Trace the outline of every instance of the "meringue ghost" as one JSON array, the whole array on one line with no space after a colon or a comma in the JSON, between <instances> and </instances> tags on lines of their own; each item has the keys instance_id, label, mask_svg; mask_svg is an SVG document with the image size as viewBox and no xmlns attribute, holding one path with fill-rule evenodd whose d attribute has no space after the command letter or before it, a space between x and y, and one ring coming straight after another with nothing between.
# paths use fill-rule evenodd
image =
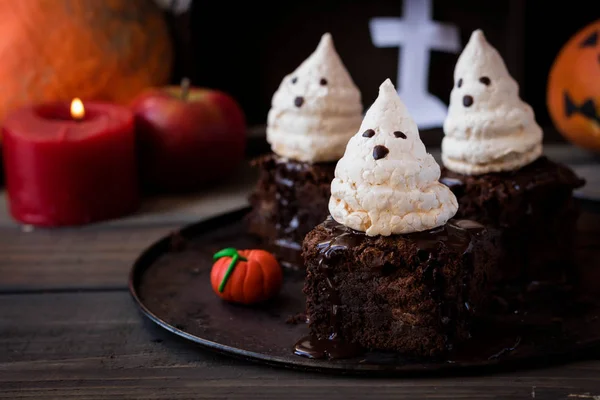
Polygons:
<instances>
[{"instance_id":1,"label":"meringue ghost","mask_svg":"<svg viewBox=\"0 0 600 400\"><path fill-rule=\"evenodd\" d=\"M322 37L316 50L293 72L285 77L273 97L267 121L267 139L273 151L281 157L313 163L320 162L337 161L343 154L347 142L360 125L363 110L361 94L341 60L335 49L331 35L327 32Z\"/></svg>"},{"instance_id":2,"label":"meringue ghost","mask_svg":"<svg viewBox=\"0 0 600 400\"><path fill-rule=\"evenodd\" d=\"M536 122L533 109L519 98L519 86L509 73L502 58L496 49L489 44L481 30L475 30L457 62L454 73L455 85L451 92L449 111L443 127L445 135L442 142L442 159L444 166L455 172L468 175L478 175L493 172L516 170L532 162L542 154L542 146L543 132Z\"/></svg>"},{"instance_id":3,"label":"meringue ghost","mask_svg":"<svg viewBox=\"0 0 600 400\"><path fill-rule=\"evenodd\" d=\"M398 95L392 82L388 79L380 86L378 97L367 112L358 132L348 142L345 153L336 166L329 205L331 216L338 222L350 228L365 232L368 236L402 234L427 230L443 225L456 214L458 208L457 199L448 187L439 182L440 168L431 154L428 154L419 134L417 126Z\"/></svg>"}]
</instances>

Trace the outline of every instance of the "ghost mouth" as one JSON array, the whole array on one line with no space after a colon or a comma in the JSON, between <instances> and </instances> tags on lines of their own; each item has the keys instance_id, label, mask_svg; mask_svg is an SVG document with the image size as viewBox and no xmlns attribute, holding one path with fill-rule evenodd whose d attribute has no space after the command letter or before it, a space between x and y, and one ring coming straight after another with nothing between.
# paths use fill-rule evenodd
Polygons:
<instances>
[{"instance_id":1,"label":"ghost mouth","mask_svg":"<svg viewBox=\"0 0 600 400\"><path fill-rule=\"evenodd\" d=\"M466 95L464 96L463 97L463 104L465 107L469 107L473 104L474 100L472 96L470 95Z\"/></svg>"}]
</instances>

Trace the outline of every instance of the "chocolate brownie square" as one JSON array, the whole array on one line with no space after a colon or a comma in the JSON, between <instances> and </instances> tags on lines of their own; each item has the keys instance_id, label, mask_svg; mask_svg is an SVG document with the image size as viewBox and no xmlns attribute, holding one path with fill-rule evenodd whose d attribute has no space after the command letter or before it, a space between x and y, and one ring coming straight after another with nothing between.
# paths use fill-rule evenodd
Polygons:
<instances>
[{"instance_id":1,"label":"chocolate brownie square","mask_svg":"<svg viewBox=\"0 0 600 400\"><path fill-rule=\"evenodd\" d=\"M335 340L358 345L366 349L386 350L421 356L441 355L470 336L470 325L472 318L487 306L487 272L494 269L497 256L497 234L474 221L462 220L451 220L446 225L426 231L402 235L380 236L369 236L346 227L329 218L306 236L303 245L303 255L307 269L304 290L307 302L306 309L311 335L321 340Z\"/></svg>"},{"instance_id":2,"label":"chocolate brownie square","mask_svg":"<svg viewBox=\"0 0 600 400\"><path fill-rule=\"evenodd\" d=\"M311 163L285 159L272 153L255 160L254 164L260 168L260 176L256 187L249 199L252 209L247 218L249 231L262 237L269 243L284 265L295 267L302 267L302 260L300 254L302 242L306 234L317 225L323 222L329 213L328 208L330 193L330 185L334 175L336 162L322 163Z\"/></svg>"},{"instance_id":3,"label":"chocolate brownie square","mask_svg":"<svg viewBox=\"0 0 600 400\"><path fill-rule=\"evenodd\" d=\"M492 279L499 282L566 281L574 258L574 242L576 223L579 212L578 202L572 196L574 189L581 187L585 182L566 166L553 162L543 155L532 163L516 171L493 173L475 176L462 175L443 168L441 182L449 186L458 199L459 207L456 217L472 219L498 228L502 230L503 259L497 273Z\"/></svg>"}]
</instances>

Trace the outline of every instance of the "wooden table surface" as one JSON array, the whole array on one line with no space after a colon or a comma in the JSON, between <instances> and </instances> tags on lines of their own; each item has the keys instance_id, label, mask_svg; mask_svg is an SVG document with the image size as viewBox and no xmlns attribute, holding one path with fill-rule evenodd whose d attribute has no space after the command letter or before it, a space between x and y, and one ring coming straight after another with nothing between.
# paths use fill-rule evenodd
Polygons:
<instances>
[{"instance_id":1,"label":"wooden table surface","mask_svg":"<svg viewBox=\"0 0 600 400\"><path fill-rule=\"evenodd\" d=\"M134 305L127 290L127 277L132 263L143 249L162 236L184 225L246 204L246 197L256 178L255 172L244 166L233 180L195 195L147 198L139 212L123 219L76 228L50 230L19 226L7 216L4 193L0 199L0 398L173 399L201 398L206 399L349 399L366 395L374 399L450 398L459 399L600 399L600 359L482 376L459 376L368 379L307 373L268 367L221 356L200 349L158 328L143 318ZM572 148L548 147L546 153L584 171L596 162L589 154Z\"/></svg>"}]
</instances>

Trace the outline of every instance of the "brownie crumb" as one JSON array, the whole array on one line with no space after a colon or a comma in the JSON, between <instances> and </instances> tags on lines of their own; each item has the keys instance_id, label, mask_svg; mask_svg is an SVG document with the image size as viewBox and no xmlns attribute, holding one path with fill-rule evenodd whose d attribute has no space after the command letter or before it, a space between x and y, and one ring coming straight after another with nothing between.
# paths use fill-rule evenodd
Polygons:
<instances>
[{"instance_id":1,"label":"brownie crumb","mask_svg":"<svg viewBox=\"0 0 600 400\"><path fill-rule=\"evenodd\" d=\"M306 323L307 319L306 313L302 312L294 315L289 316L287 320L286 319L286 324L295 325L302 323Z\"/></svg>"},{"instance_id":2,"label":"brownie crumb","mask_svg":"<svg viewBox=\"0 0 600 400\"><path fill-rule=\"evenodd\" d=\"M177 232L172 232L170 236L170 241L169 245L170 251L174 252L178 252L183 251L186 247L187 242L185 238L183 237L179 231L175 231Z\"/></svg>"}]
</instances>

